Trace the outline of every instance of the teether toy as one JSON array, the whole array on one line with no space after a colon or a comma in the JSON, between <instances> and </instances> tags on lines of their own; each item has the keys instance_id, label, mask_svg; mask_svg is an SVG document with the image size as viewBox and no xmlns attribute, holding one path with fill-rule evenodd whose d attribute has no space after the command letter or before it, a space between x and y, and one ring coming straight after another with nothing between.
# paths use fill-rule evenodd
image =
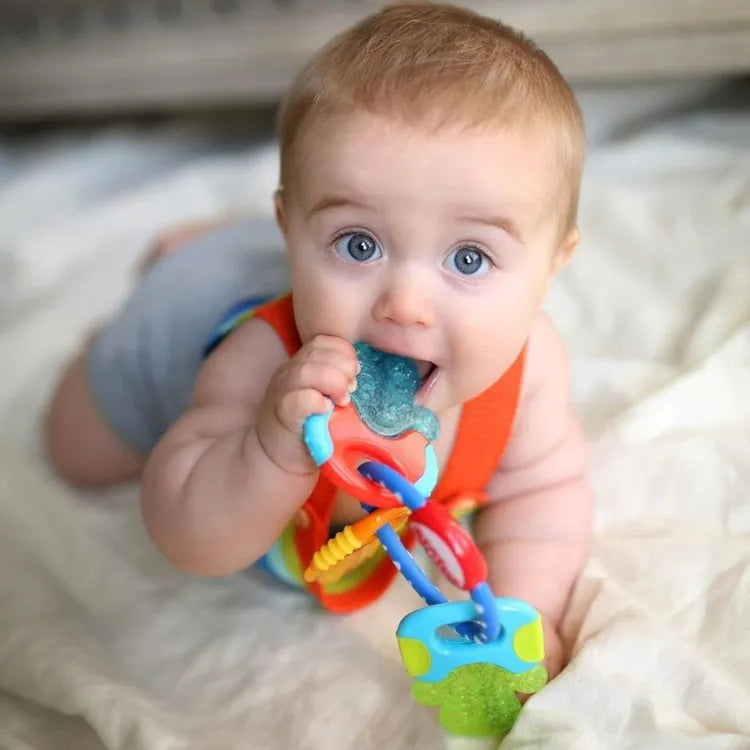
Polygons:
<instances>
[{"instance_id":1,"label":"teether toy","mask_svg":"<svg viewBox=\"0 0 750 750\"><path fill-rule=\"evenodd\" d=\"M396 525L408 516L408 509L400 507L372 511L369 515L353 524L347 526L326 543L313 557L312 563L304 573L305 580L311 582L324 579L328 582L334 582L355 566L350 564L344 566L340 564L345 560L350 563L355 559L358 565L367 555L356 555L357 550L371 552L377 547L376 533L386 524Z\"/></svg>"},{"instance_id":2,"label":"teether toy","mask_svg":"<svg viewBox=\"0 0 750 750\"><path fill-rule=\"evenodd\" d=\"M479 626L469 622L464 623L458 632L479 643L496 640L500 631L500 624L493 598L486 580L487 570L485 561L469 533L441 506L428 501L397 473L389 467L373 462L367 462L359 468L363 476L385 487L411 511L410 525L431 560L452 584L468 592L475 603ZM444 604L448 600L429 580L396 534L381 527L378 532L378 537L397 568L428 605Z\"/></svg>"},{"instance_id":3,"label":"teether toy","mask_svg":"<svg viewBox=\"0 0 750 750\"><path fill-rule=\"evenodd\" d=\"M303 436L313 459L327 477L342 490L358 500L368 516L344 528L315 553L304 575L305 581L335 581L382 548L428 606L404 617L396 634L406 672L415 679L412 696L424 706L440 706L440 721L449 732L466 735L503 734L510 729L521 708L516 693L533 693L544 685L548 676L541 662L544 657L541 617L533 608L521 601L494 597L488 584L486 562L467 530L441 505L428 499L437 481L437 464L431 441L437 437L438 423L433 413L412 403L420 381L413 361L356 344L361 370L351 404L306 419ZM453 585L469 593L470 601L449 602L408 551L398 531L407 524L434 564Z\"/></svg>"},{"instance_id":4,"label":"teether toy","mask_svg":"<svg viewBox=\"0 0 750 750\"><path fill-rule=\"evenodd\" d=\"M413 400L420 383L416 366L406 358L378 351L366 344L358 343L355 347L361 366L351 403L344 407L336 407L325 414L313 415L307 419L304 428L304 438L310 454L322 473L345 492L373 507L393 507L399 504L392 494L365 480L357 470L358 463L367 460L376 460L392 467L414 484L423 494L429 495L437 482L437 460L430 442L437 437L439 426L434 414L426 408L414 406Z\"/></svg>"},{"instance_id":5,"label":"teether toy","mask_svg":"<svg viewBox=\"0 0 750 750\"><path fill-rule=\"evenodd\" d=\"M464 638L448 639L439 634L439 628L462 622L475 616L471 602L456 602L427 607L407 615L401 622L397 631L398 645L407 673L415 679L412 691L415 700L425 706L440 706L440 721L449 732L466 735L505 734L512 726L521 708L517 693L534 693L546 683L546 671L539 663L544 656L541 620L533 608L518 600L497 598L492 601L503 623L503 629L498 638L480 647Z\"/></svg>"}]
</instances>

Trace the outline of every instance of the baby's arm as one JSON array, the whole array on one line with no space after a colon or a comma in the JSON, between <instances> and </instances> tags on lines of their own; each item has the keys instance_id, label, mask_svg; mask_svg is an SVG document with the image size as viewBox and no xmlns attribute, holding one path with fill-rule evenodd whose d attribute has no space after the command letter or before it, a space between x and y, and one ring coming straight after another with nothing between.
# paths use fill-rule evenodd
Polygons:
<instances>
[{"instance_id":1,"label":"baby's arm","mask_svg":"<svg viewBox=\"0 0 750 750\"><path fill-rule=\"evenodd\" d=\"M326 411L332 401L346 404L358 364L351 344L338 338L317 336L289 360L279 339L267 323L257 320L246 323L223 344L205 365L196 385L194 408L174 424L154 450L143 471L141 502L145 525L158 548L176 566L201 575L227 575L250 565L265 553L309 495L317 479L317 471L302 442L302 424L308 415Z\"/></svg>"},{"instance_id":2,"label":"baby's arm","mask_svg":"<svg viewBox=\"0 0 750 750\"><path fill-rule=\"evenodd\" d=\"M476 532L477 540L487 559L491 586L497 595L516 597L532 604L543 615L548 651L548 667L552 677L562 665L562 656L556 631L564 613L571 589L586 558L593 515L593 495L586 479L586 445L580 427L571 407L569 366L562 342L547 316L540 315L530 338L522 393L512 437L498 471L488 487L491 503L478 515Z\"/></svg>"}]
</instances>

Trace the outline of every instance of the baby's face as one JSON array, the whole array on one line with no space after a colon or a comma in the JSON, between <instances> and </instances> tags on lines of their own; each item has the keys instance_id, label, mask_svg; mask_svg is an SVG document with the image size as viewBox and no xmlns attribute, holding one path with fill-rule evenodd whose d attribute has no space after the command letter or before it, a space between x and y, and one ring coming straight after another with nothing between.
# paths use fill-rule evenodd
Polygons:
<instances>
[{"instance_id":1,"label":"baby's face","mask_svg":"<svg viewBox=\"0 0 750 750\"><path fill-rule=\"evenodd\" d=\"M553 193L556 180L553 149L543 134L487 127L432 133L360 111L345 118L315 122L302 132L295 147L292 178L281 199L280 221L288 243L296 321L303 342L318 334L335 335L419 360L423 380L417 400L438 412L465 402L493 384L521 352L556 264L559 221Z\"/></svg>"}]
</instances>

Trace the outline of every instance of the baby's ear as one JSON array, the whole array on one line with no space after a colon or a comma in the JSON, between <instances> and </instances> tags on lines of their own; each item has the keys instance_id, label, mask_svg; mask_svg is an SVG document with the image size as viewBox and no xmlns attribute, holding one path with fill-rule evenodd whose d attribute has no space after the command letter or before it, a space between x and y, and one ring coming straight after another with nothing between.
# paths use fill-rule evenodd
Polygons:
<instances>
[{"instance_id":1,"label":"baby's ear","mask_svg":"<svg viewBox=\"0 0 750 750\"><path fill-rule=\"evenodd\" d=\"M580 240L580 234L578 228L574 228L567 233L562 242L557 249L554 256L552 269L553 275L556 275L565 267L572 257Z\"/></svg>"},{"instance_id":2,"label":"baby's ear","mask_svg":"<svg viewBox=\"0 0 750 750\"><path fill-rule=\"evenodd\" d=\"M279 186L274 194L274 204L276 221L283 235L286 236L286 215L284 205L284 193L283 186Z\"/></svg>"}]
</instances>

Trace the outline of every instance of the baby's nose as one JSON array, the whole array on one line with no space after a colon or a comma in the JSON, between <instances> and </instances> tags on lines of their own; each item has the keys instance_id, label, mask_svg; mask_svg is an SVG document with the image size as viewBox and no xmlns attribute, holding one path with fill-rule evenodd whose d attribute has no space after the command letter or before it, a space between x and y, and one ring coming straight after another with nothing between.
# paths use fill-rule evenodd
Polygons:
<instances>
[{"instance_id":1,"label":"baby's nose","mask_svg":"<svg viewBox=\"0 0 750 750\"><path fill-rule=\"evenodd\" d=\"M374 317L381 322L386 321L405 327L410 326L432 327L434 323L434 309L425 280L419 274L401 273L395 278L390 278L384 286L375 304Z\"/></svg>"}]
</instances>

